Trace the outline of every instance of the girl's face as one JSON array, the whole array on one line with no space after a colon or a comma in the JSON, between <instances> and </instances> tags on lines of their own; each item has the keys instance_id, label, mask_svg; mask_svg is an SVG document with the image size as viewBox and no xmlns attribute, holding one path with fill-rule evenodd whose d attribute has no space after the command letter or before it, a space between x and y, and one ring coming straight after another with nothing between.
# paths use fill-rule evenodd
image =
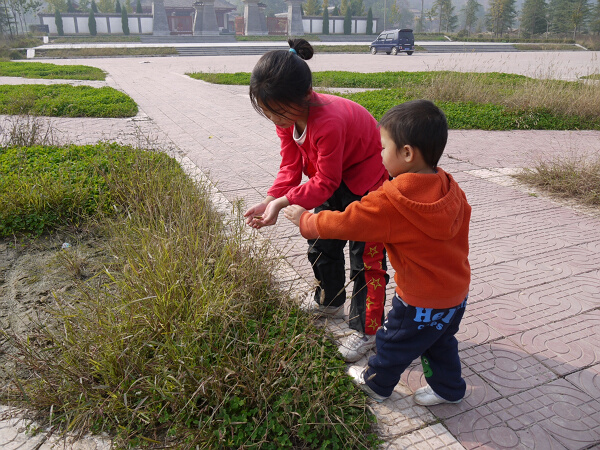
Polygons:
<instances>
[{"instance_id":1,"label":"girl's face","mask_svg":"<svg viewBox=\"0 0 600 450\"><path fill-rule=\"evenodd\" d=\"M257 103L265 116L276 125L284 129L292 126L299 120L306 120L308 110L296 104L290 105L286 105L278 103L274 103L269 106L273 107L270 109L260 102Z\"/></svg>"}]
</instances>

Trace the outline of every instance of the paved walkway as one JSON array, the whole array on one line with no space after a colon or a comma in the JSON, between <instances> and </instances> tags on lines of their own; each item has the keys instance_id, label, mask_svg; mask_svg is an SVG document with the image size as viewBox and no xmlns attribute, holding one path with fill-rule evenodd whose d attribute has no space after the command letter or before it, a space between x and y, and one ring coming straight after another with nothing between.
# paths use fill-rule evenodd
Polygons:
<instances>
[{"instance_id":1,"label":"paved walkway","mask_svg":"<svg viewBox=\"0 0 600 450\"><path fill-rule=\"evenodd\" d=\"M378 417L379 431L389 449L486 448L584 449L600 447L600 217L552 201L514 183L508 174L541 158L600 152L600 132L550 132L528 131L494 132L452 131L441 165L459 180L473 208L470 261L474 272L469 304L460 334L463 367L468 386L467 398L460 404L426 408L414 404L410 394L425 383L418 363L410 366L389 401L372 405ZM279 167L279 149L274 127L251 108L246 88L212 85L185 77L186 71L250 71L259 57L135 58L52 60L60 64L89 64L108 71L107 84L127 92L141 107L137 120L57 119L52 122L64 139L82 143L105 139L141 143L145 133L151 133L150 141L178 152L189 165L213 178L221 205L241 199L249 205L263 198ZM568 53L512 53L488 55L417 55L393 58L376 55L318 55L309 63L314 70L382 71L387 70L445 70L500 71L565 79L598 72L598 53L587 52ZM282 217L276 225L260 232L271 241L282 259L282 279L301 293L309 289L312 276L306 257L306 243ZM12 425L0 422L0 447L10 449L50 448L50 442L40 444L19 434ZM343 320L329 325L337 337L349 331ZM88 439L82 448L99 448L103 444Z\"/></svg>"}]
</instances>

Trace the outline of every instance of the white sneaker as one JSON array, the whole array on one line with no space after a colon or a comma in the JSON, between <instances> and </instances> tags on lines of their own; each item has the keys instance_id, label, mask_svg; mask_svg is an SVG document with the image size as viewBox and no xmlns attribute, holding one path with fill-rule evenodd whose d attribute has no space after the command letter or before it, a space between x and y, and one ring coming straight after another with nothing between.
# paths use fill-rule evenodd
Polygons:
<instances>
[{"instance_id":1,"label":"white sneaker","mask_svg":"<svg viewBox=\"0 0 600 450\"><path fill-rule=\"evenodd\" d=\"M334 306L325 306L321 305L314 301L314 294L311 293L300 306L300 309L316 318L344 318L344 306L342 305L338 307Z\"/></svg>"},{"instance_id":2,"label":"white sneaker","mask_svg":"<svg viewBox=\"0 0 600 450\"><path fill-rule=\"evenodd\" d=\"M342 340L338 349L346 362L356 362L370 350L375 347L375 335L367 335L354 330L350 335L346 337Z\"/></svg>"},{"instance_id":3,"label":"white sneaker","mask_svg":"<svg viewBox=\"0 0 600 450\"><path fill-rule=\"evenodd\" d=\"M351 366L348 370L348 375L352 376L352 381L372 399L379 403L390 397L383 396L378 394L371 389L365 382L364 377L364 373L366 370L366 368L357 366Z\"/></svg>"},{"instance_id":4,"label":"white sneaker","mask_svg":"<svg viewBox=\"0 0 600 450\"><path fill-rule=\"evenodd\" d=\"M414 394L414 399L415 403L425 406L430 406L447 403L451 404L455 404L460 403L462 399L455 401L450 401L443 398L436 394L430 386L427 385L423 387L416 390Z\"/></svg>"}]
</instances>

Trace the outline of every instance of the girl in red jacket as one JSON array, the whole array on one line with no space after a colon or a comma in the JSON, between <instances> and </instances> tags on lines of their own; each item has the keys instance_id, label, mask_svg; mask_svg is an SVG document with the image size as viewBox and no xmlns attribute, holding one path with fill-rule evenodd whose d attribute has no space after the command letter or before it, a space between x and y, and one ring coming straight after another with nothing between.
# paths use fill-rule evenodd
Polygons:
<instances>
[{"instance_id":1,"label":"girl in red jacket","mask_svg":"<svg viewBox=\"0 0 600 450\"><path fill-rule=\"evenodd\" d=\"M388 176L382 163L380 139L376 121L368 111L354 102L336 96L316 93L312 89L312 73L305 61L313 56L313 47L304 39L288 40L291 49L271 51L262 56L253 70L250 85L250 96L253 107L261 114L273 122L281 142L281 159L280 169L264 200L248 209L244 214L248 225L258 228L275 224L281 209L289 205L299 205L306 209L343 211L348 205L381 186ZM384 246L380 243L350 241L351 278L354 282L348 325L355 331L341 342L340 351L347 362L355 362L375 346L375 333L382 323L387 277ZM346 294L344 240L310 239L308 254L318 285L305 308L318 317L343 317ZM301 184L303 174L309 177L308 182Z\"/></svg>"}]
</instances>

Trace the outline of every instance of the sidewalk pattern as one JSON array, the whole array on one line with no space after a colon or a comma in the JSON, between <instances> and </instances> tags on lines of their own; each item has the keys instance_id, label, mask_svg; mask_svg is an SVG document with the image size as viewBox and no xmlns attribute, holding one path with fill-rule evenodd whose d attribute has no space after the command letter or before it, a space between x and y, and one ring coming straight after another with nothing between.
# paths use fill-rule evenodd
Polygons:
<instances>
[{"instance_id":1,"label":"sidewalk pattern","mask_svg":"<svg viewBox=\"0 0 600 450\"><path fill-rule=\"evenodd\" d=\"M600 448L600 216L560 204L514 182L509 173L531 164L538 158L548 158L569 152L585 154L600 152L600 132L548 132L532 131L492 132L452 130L447 150L439 165L457 178L473 208L470 242L470 260L473 272L471 293L459 337L464 374L468 387L467 396L459 405L440 405L428 408L415 405L410 395L425 383L420 365L415 363L406 372L390 399L372 406L378 418L378 428L387 449L489 448L576 449ZM128 93L141 108L137 120L57 119L56 126L78 143L95 142L100 138L134 142L145 132L155 135L155 142L176 150L187 162L212 179L221 204L231 204L241 199L248 205L261 200L277 173L279 161L279 142L272 125L251 108L246 88L212 85L185 77L185 72L226 68L230 63L234 72L244 60L250 70L256 58L192 58L96 59L83 62L104 69L110 74L107 84ZM312 273L306 258L307 245L293 226L281 217L276 225L259 233L274 246L283 264L280 279L302 296L312 285ZM337 338L349 331L344 319L327 324ZM367 71L370 59L355 56L354 62ZM456 59L448 54L445 69L455 70ZM340 69L339 61L332 57L328 69ZM20 445L5 448L36 449L33 440L30 446ZM509 71L512 55L501 57ZM0 446L6 445L5 437L0 424ZM571 72L585 69L572 66ZM393 291L388 287L388 303ZM444 69L439 59L437 69Z\"/></svg>"}]
</instances>

